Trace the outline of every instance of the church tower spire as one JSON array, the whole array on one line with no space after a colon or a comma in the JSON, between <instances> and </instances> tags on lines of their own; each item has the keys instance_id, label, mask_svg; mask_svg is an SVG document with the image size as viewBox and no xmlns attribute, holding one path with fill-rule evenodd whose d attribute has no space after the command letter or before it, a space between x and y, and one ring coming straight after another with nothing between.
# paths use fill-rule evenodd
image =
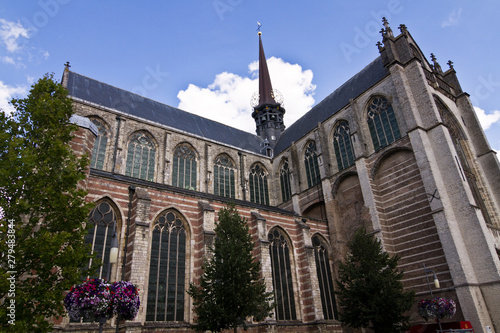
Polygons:
<instances>
[{"instance_id":1,"label":"church tower spire","mask_svg":"<svg viewBox=\"0 0 500 333\"><path fill-rule=\"evenodd\" d=\"M256 123L256 132L264 141L266 150L273 149L280 135L285 129L283 118L285 111L283 107L283 99L280 93L272 87L271 81L264 52L261 36L261 32L259 30L259 91L253 95L251 104L254 110L252 116ZM270 151L266 151L266 155L270 155Z\"/></svg>"},{"instance_id":2,"label":"church tower spire","mask_svg":"<svg viewBox=\"0 0 500 333\"><path fill-rule=\"evenodd\" d=\"M259 32L259 106L265 104L271 105L276 103L276 102L273 96L273 90L268 69L267 64L266 58L264 52L261 36L261 32Z\"/></svg>"}]
</instances>

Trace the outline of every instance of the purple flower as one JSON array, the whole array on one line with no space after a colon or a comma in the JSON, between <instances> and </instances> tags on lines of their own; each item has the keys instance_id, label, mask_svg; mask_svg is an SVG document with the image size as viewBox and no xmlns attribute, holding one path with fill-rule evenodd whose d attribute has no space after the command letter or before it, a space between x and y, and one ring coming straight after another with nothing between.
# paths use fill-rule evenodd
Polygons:
<instances>
[{"instance_id":1,"label":"purple flower","mask_svg":"<svg viewBox=\"0 0 500 333\"><path fill-rule=\"evenodd\" d=\"M456 304L453 300L439 297L435 297L431 299L424 299L420 301L418 307L418 311L419 315L423 317L426 321L430 318L442 318L446 317L451 318L455 314L456 310Z\"/></svg>"},{"instance_id":2,"label":"purple flower","mask_svg":"<svg viewBox=\"0 0 500 333\"><path fill-rule=\"evenodd\" d=\"M102 317L106 317L108 319L112 317L112 307L111 309L112 299L110 289L111 285L100 279L90 279L83 283L72 288L65 298L64 303L69 315L72 320L78 320L83 317L95 320Z\"/></svg>"},{"instance_id":3,"label":"purple flower","mask_svg":"<svg viewBox=\"0 0 500 333\"><path fill-rule=\"evenodd\" d=\"M138 289L131 282L125 281L118 281L113 284L114 293L113 300L113 313L120 316L120 318L128 320L132 320L137 315L140 304L138 293Z\"/></svg>"},{"instance_id":4,"label":"purple flower","mask_svg":"<svg viewBox=\"0 0 500 333\"><path fill-rule=\"evenodd\" d=\"M103 280L99 279L90 279L83 283L72 288L65 298L64 303L69 315L72 320L78 320L81 318L87 318L95 320L104 317L107 319L111 318L114 314L120 315L122 319L131 320L136 317L140 304L138 290L132 282L124 281L120 281L110 284Z\"/></svg>"}]
</instances>

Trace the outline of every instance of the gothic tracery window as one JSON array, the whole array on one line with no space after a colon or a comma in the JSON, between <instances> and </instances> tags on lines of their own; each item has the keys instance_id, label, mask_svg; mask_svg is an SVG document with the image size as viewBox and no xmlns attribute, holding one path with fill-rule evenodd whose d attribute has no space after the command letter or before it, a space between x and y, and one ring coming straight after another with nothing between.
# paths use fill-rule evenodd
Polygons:
<instances>
[{"instance_id":1,"label":"gothic tracery window","mask_svg":"<svg viewBox=\"0 0 500 333\"><path fill-rule=\"evenodd\" d=\"M391 104L386 98L379 96L372 97L372 99L368 107L368 124L374 147L375 151L387 146L401 137L397 121Z\"/></svg>"},{"instance_id":2,"label":"gothic tracery window","mask_svg":"<svg viewBox=\"0 0 500 333\"><path fill-rule=\"evenodd\" d=\"M354 164L354 155L350 133L349 124L345 121L341 121L336 127L334 132L333 141L336 158L339 171L344 169Z\"/></svg>"},{"instance_id":3,"label":"gothic tracery window","mask_svg":"<svg viewBox=\"0 0 500 333\"><path fill-rule=\"evenodd\" d=\"M95 140L90 167L92 168L99 169L103 170L104 168L105 155L107 146L107 131L106 127L103 122L97 119L93 118L91 120L98 130L98 134Z\"/></svg>"},{"instance_id":4,"label":"gothic tracery window","mask_svg":"<svg viewBox=\"0 0 500 333\"><path fill-rule=\"evenodd\" d=\"M197 189L197 163L196 154L194 150L190 145L185 143L180 145L175 149L173 159L173 166L172 185L175 186L188 189L195 190Z\"/></svg>"},{"instance_id":5,"label":"gothic tracery window","mask_svg":"<svg viewBox=\"0 0 500 333\"><path fill-rule=\"evenodd\" d=\"M216 158L214 165L214 194L230 198L235 198L235 165L231 158L224 154Z\"/></svg>"},{"instance_id":6,"label":"gothic tracery window","mask_svg":"<svg viewBox=\"0 0 500 333\"><path fill-rule=\"evenodd\" d=\"M447 126L460 162L463 172L468 183L475 201L477 205L480 209L484 218L487 223L492 224L491 219L482 194L481 193L478 180L472 168L474 162L471 156L468 145L466 136L457 119L448 109L443 102L436 98L435 97L435 102L444 124Z\"/></svg>"},{"instance_id":7,"label":"gothic tracery window","mask_svg":"<svg viewBox=\"0 0 500 333\"><path fill-rule=\"evenodd\" d=\"M162 213L156 220L153 227L151 249L147 303L146 317L146 321L184 321L185 276L186 264L186 239L187 237L183 219L177 211L170 209Z\"/></svg>"},{"instance_id":8,"label":"gothic tracery window","mask_svg":"<svg viewBox=\"0 0 500 333\"><path fill-rule=\"evenodd\" d=\"M285 159L281 167L280 172L280 183L281 187L282 201L285 202L291 199L291 191L290 176L290 172L289 168L288 159Z\"/></svg>"},{"instance_id":9,"label":"gothic tracery window","mask_svg":"<svg viewBox=\"0 0 500 333\"><path fill-rule=\"evenodd\" d=\"M155 164L155 158L156 150L154 144L147 134L143 132L139 132L132 136L128 145L126 168L125 174L132 177L152 181L154 180Z\"/></svg>"},{"instance_id":10,"label":"gothic tracery window","mask_svg":"<svg viewBox=\"0 0 500 333\"><path fill-rule=\"evenodd\" d=\"M313 140L307 144L305 153L304 158L308 187L311 187L319 183L321 179L320 178L318 159L316 151L316 144Z\"/></svg>"},{"instance_id":11,"label":"gothic tracery window","mask_svg":"<svg viewBox=\"0 0 500 333\"><path fill-rule=\"evenodd\" d=\"M116 212L111 203L106 199L100 202L90 213L86 227L89 231L84 239L85 243L91 245L91 253L95 255L95 258L90 259L87 267L89 267L96 264L96 260L100 265L97 270L97 271L90 275L86 278L92 278L111 279L111 270L112 268L109 262L109 258L113 236L116 231L116 236L119 240L119 229ZM88 318L84 318L80 320L70 320L70 322L92 322L93 320Z\"/></svg>"},{"instance_id":12,"label":"gothic tracery window","mask_svg":"<svg viewBox=\"0 0 500 333\"><path fill-rule=\"evenodd\" d=\"M314 249L316 268L321 298L324 319L338 319L336 304L334 293L333 278L329 262L328 250L323 240L317 235L312 236L312 242Z\"/></svg>"},{"instance_id":13,"label":"gothic tracery window","mask_svg":"<svg viewBox=\"0 0 500 333\"><path fill-rule=\"evenodd\" d=\"M287 237L285 235L280 229L276 228L269 232L268 239L270 243L269 248L271 260L274 297L276 305L275 311L277 320L296 320L296 312L293 288L292 268L290 262L290 248Z\"/></svg>"},{"instance_id":14,"label":"gothic tracery window","mask_svg":"<svg viewBox=\"0 0 500 333\"><path fill-rule=\"evenodd\" d=\"M250 171L249 179L250 201L256 203L260 204L269 205L269 197L267 176L267 172L261 165L257 164Z\"/></svg>"},{"instance_id":15,"label":"gothic tracery window","mask_svg":"<svg viewBox=\"0 0 500 333\"><path fill-rule=\"evenodd\" d=\"M85 237L85 244L91 244L91 251L102 264L95 275L91 276L90 278L108 278L109 262L109 252L110 252L113 235L116 229L118 238L117 220L117 216L114 209L108 201L104 200L99 203L90 213L87 227L89 228L89 232ZM93 264L93 259L90 258L89 267Z\"/></svg>"}]
</instances>

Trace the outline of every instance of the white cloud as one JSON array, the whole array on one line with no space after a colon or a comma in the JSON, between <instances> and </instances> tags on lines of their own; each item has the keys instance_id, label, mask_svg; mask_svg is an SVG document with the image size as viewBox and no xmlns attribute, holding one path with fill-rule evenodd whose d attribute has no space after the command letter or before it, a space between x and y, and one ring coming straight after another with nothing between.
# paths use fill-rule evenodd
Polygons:
<instances>
[{"instance_id":1,"label":"white cloud","mask_svg":"<svg viewBox=\"0 0 500 333\"><path fill-rule=\"evenodd\" d=\"M177 96L180 101L179 108L248 132L255 133L255 124L251 116L252 109L250 105L251 95L258 90L258 61L249 64L249 77L243 77L236 74L224 72L217 75L213 83L206 88L202 88L192 84L185 90L180 91ZM313 97L316 86L312 82L313 74L311 70L303 70L300 65L288 63L279 58L271 57L267 62L273 87L281 92L284 98L284 107L286 111L284 120L287 127L311 108L315 102Z\"/></svg>"},{"instance_id":2,"label":"white cloud","mask_svg":"<svg viewBox=\"0 0 500 333\"><path fill-rule=\"evenodd\" d=\"M15 60L11 57L7 56L3 56L5 57L2 57L2 62L9 64L15 65Z\"/></svg>"},{"instance_id":3,"label":"white cloud","mask_svg":"<svg viewBox=\"0 0 500 333\"><path fill-rule=\"evenodd\" d=\"M0 60L4 63L13 65L19 68L26 68L26 62L40 62L46 60L50 57L50 53L42 49L31 47L26 47L26 43L30 36L30 32L29 29L23 27L21 23L8 21L0 17L0 46L6 50L10 55L3 55Z\"/></svg>"},{"instance_id":4,"label":"white cloud","mask_svg":"<svg viewBox=\"0 0 500 333\"><path fill-rule=\"evenodd\" d=\"M12 113L14 110L13 106L8 103L12 100L12 98L19 96L22 97L27 93L28 89L26 86L17 86L15 87L7 85L0 81L0 109L4 111L8 114Z\"/></svg>"},{"instance_id":5,"label":"white cloud","mask_svg":"<svg viewBox=\"0 0 500 333\"><path fill-rule=\"evenodd\" d=\"M480 123L483 129L486 130L490 128L494 123L500 123L500 111L498 110L493 111L492 113L486 114L486 112L482 109L478 107L474 107L474 109L476 113Z\"/></svg>"},{"instance_id":6,"label":"white cloud","mask_svg":"<svg viewBox=\"0 0 500 333\"><path fill-rule=\"evenodd\" d=\"M0 18L0 42L6 47L7 51L11 52L15 52L21 49L19 42L19 38L29 38L29 30L23 27L20 22L16 23Z\"/></svg>"},{"instance_id":7,"label":"white cloud","mask_svg":"<svg viewBox=\"0 0 500 333\"><path fill-rule=\"evenodd\" d=\"M443 21L441 26L444 28L445 27L456 25L458 25L460 17L461 17L462 9L463 8L459 8L453 10L445 21Z\"/></svg>"}]
</instances>

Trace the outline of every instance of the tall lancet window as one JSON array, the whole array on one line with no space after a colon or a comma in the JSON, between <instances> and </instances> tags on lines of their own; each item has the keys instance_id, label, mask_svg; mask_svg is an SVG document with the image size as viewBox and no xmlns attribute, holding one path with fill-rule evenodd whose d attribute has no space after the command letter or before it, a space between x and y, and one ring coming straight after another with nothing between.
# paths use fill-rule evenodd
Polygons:
<instances>
[{"instance_id":1,"label":"tall lancet window","mask_svg":"<svg viewBox=\"0 0 500 333\"><path fill-rule=\"evenodd\" d=\"M380 96L374 96L372 99L368 107L368 124L374 147L375 151L387 146L401 137L397 121L392 106L388 100Z\"/></svg>"},{"instance_id":2,"label":"tall lancet window","mask_svg":"<svg viewBox=\"0 0 500 333\"><path fill-rule=\"evenodd\" d=\"M108 200L103 200L91 211L88 222L87 227L89 231L85 238L85 243L91 245L92 252L102 264L95 275L89 278L108 278L109 262L109 254L111 247L112 238L115 231L118 233L117 222L117 215L111 204ZM93 263L92 258L89 263L89 268Z\"/></svg>"},{"instance_id":3,"label":"tall lancet window","mask_svg":"<svg viewBox=\"0 0 500 333\"><path fill-rule=\"evenodd\" d=\"M107 146L107 131L106 127L102 121L94 118L91 119L93 124L97 126L98 132L98 136L96 137L93 149L91 162L90 167L92 168L99 169L103 170L104 168L105 155Z\"/></svg>"},{"instance_id":4,"label":"tall lancet window","mask_svg":"<svg viewBox=\"0 0 500 333\"><path fill-rule=\"evenodd\" d=\"M195 190L197 189L197 163L196 154L193 148L189 144L185 143L180 145L175 149L173 159L173 166L172 185L175 186L188 189Z\"/></svg>"},{"instance_id":5,"label":"tall lancet window","mask_svg":"<svg viewBox=\"0 0 500 333\"><path fill-rule=\"evenodd\" d=\"M235 198L235 164L231 158L224 154L217 157L214 164L214 194L230 198Z\"/></svg>"},{"instance_id":6,"label":"tall lancet window","mask_svg":"<svg viewBox=\"0 0 500 333\"><path fill-rule=\"evenodd\" d=\"M324 319L338 319L337 311L334 293L333 278L329 262L329 257L327 248L323 239L317 235L312 236L312 241L314 248L315 260L318 280L320 291Z\"/></svg>"},{"instance_id":7,"label":"tall lancet window","mask_svg":"<svg viewBox=\"0 0 500 333\"><path fill-rule=\"evenodd\" d=\"M101 264L93 275L87 276L87 278L96 278L107 279L109 273L109 278L112 278L110 270L112 268L109 262L110 253L113 235L116 231L117 235L117 239L119 239L119 229L116 211L113 204L108 199L102 199L90 213L86 227L89 231L84 240L86 244L90 245L91 249L91 253L95 255L95 258L89 260L88 267L90 267L96 263L96 259ZM93 320L86 318L79 320L70 320L70 322L92 322Z\"/></svg>"},{"instance_id":8,"label":"tall lancet window","mask_svg":"<svg viewBox=\"0 0 500 333\"><path fill-rule=\"evenodd\" d=\"M339 171L344 169L354 164L354 154L351 140L350 133L349 125L347 121L341 121L336 127L334 132L333 139L334 148Z\"/></svg>"},{"instance_id":9,"label":"tall lancet window","mask_svg":"<svg viewBox=\"0 0 500 333\"><path fill-rule=\"evenodd\" d=\"M316 145L314 141L308 143L305 151L304 158L308 187L311 187L319 183L321 179L320 178L318 159L316 151Z\"/></svg>"},{"instance_id":10,"label":"tall lancet window","mask_svg":"<svg viewBox=\"0 0 500 333\"><path fill-rule=\"evenodd\" d=\"M149 275L146 317L146 321L183 321L184 319L186 254L186 232L184 219L177 211L170 209L162 213L156 220L153 227Z\"/></svg>"},{"instance_id":11,"label":"tall lancet window","mask_svg":"<svg viewBox=\"0 0 500 333\"><path fill-rule=\"evenodd\" d=\"M260 204L269 205L269 197L267 176L267 172L261 165L257 164L250 171L249 179L250 201L256 203Z\"/></svg>"},{"instance_id":12,"label":"tall lancet window","mask_svg":"<svg viewBox=\"0 0 500 333\"><path fill-rule=\"evenodd\" d=\"M435 102L438 108L439 112L444 124L446 125L449 131L462 168L462 170L466 178L476 203L480 209L486 222L490 224L492 223L484 198L479 187L480 179L475 174L473 168L474 163L467 140L468 140L460 124L456 118L440 99L435 98Z\"/></svg>"},{"instance_id":13,"label":"tall lancet window","mask_svg":"<svg viewBox=\"0 0 500 333\"><path fill-rule=\"evenodd\" d=\"M281 187L282 201L285 202L291 199L291 191L290 176L290 172L289 168L288 159L285 159L282 164L281 168L280 169L280 183Z\"/></svg>"},{"instance_id":14,"label":"tall lancet window","mask_svg":"<svg viewBox=\"0 0 500 333\"><path fill-rule=\"evenodd\" d=\"M150 137L145 132L140 132L133 135L130 140L128 147L125 175L150 181L154 181L155 163L155 159L156 149Z\"/></svg>"},{"instance_id":15,"label":"tall lancet window","mask_svg":"<svg viewBox=\"0 0 500 333\"><path fill-rule=\"evenodd\" d=\"M269 247L271 260L274 295L274 300L276 304L275 312L276 312L276 320L296 320L296 312L293 287L292 269L290 262L290 250L289 241L283 232L279 229L275 227L268 235L268 239L270 243Z\"/></svg>"}]
</instances>

